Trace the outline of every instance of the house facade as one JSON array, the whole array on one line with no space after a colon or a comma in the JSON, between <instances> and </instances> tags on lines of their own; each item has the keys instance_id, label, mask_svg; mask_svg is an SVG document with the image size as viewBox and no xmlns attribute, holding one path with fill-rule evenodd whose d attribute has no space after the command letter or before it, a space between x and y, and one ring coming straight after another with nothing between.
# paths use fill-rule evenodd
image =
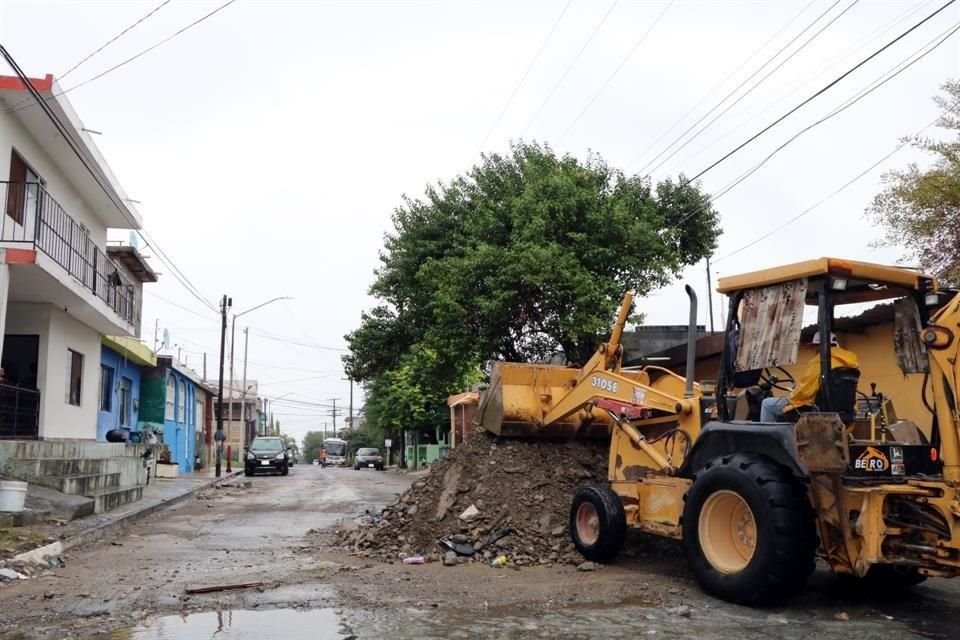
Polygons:
<instances>
[{"instance_id":1,"label":"house facade","mask_svg":"<svg viewBox=\"0 0 960 640\"><path fill-rule=\"evenodd\" d=\"M106 442L106 433L114 429L122 429L125 433L129 441L131 432L138 431L141 381L141 367L155 367L157 363L156 355L143 344L131 338L106 337L102 337L99 392L99 410L97 428L97 440Z\"/></svg>"},{"instance_id":2,"label":"house facade","mask_svg":"<svg viewBox=\"0 0 960 640\"><path fill-rule=\"evenodd\" d=\"M203 443L204 401L204 392L201 378L197 373L168 356L159 356L155 367L143 369L141 382L139 431L152 431L169 450L171 462L175 462L182 472L193 471L196 465L199 447Z\"/></svg>"},{"instance_id":3,"label":"house facade","mask_svg":"<svg viewBox=\"0 0 960 640\"><path fill-rule=\"evenodd\" d=\"M107 228L140 229L142 221L66 98L49 75L30 82L46 100L56 122L42 108L10 108L31 98L26 86L18 77L0 76L0 280L0 327L3 379L0 383L0 439L97 439L99 431L102 336L134 337L139 334L142 283L150 280L137 278L108 251Z\"/></svg>"}]
</instances>

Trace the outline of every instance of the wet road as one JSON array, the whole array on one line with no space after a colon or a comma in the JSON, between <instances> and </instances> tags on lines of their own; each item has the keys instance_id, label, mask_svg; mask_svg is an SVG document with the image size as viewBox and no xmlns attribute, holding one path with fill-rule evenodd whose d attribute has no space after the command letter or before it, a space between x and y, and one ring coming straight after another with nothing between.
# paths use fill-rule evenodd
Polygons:
<instances>
[{"instance_id":1,"label":"wet road","mask_svg":"<svg viewBox=\"0 0 960 640\"><path fill-rule=\"evenodd\" d=\"M231 480L232 487L204 491L200 496L136 522L125 536L67 553L67 566L48 576L0 588L0 637L88 637L90 633L149 623L164 613L188 614L194 611L229 611L260 608L321 609L332 605L334 592L324 581L325 564L314 559L302 545L308 531L330 526L340 518L368 509L378 509L408 487L412 479L392 472L321 469L307 464L293 467L289 476L267 475ZM263 588L187 596L186 588L247 582L264 582Z\"/></svg>"},{"instance_id":2,"label":"wet road","mask_svg":"<svg viewBox=\"0 0 960 640\"><path fill-rule=\"evenodd\" d=\"M497 570L477 564L461 566L379 564L324 548L316 531L332 525L340 518L379 508L408 486L412 478L395 474L299 466L287 477L256 477L250 486L215 490L138 523L129 535L69 554L67 567L50 576L0 589L0 638L56 637L166 640L216 637L223 640L257 637L335 639L559 638L694 637L706 640L953 638L960 638L960 581L932 580L905 596L880 598L865 595L819 570L804 593L784 606L765 609L739 608L702 595L687 573L682 556L668 546L634 536L621 563L584 574L569 566L539 567L519 571ZM187 596L186 587L261 581L261 588Z\"/></svg>"}]
</instances>

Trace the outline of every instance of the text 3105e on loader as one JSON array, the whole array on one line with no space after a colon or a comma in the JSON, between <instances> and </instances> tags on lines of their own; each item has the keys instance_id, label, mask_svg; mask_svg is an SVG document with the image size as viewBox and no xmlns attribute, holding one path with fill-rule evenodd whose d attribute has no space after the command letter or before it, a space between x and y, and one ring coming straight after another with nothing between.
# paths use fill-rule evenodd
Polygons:
<instances>
[{"instance_id":1,"label":"text 3105e on loader","mask_svg":"<svg viewBox=\"0 0 960 640\"><path fill-rule=\"evenodd\" d=\"M632 303L632 293L625 297L610 339L581 369L537 364L496 363L478 412L479 423L497 435L523 437L609 437L609 486L586 486L573 500L570 525L575 544L587 559L613 561L623 544L627 527L682 541L691 567L703 589L727 600L751 604L780 599L802 589L819 553L833 572L892 586L910 586L930 576L952 577L960 574L960 431L957 402L960 295L949 301L933 280L914 270L824 258L721 279L718 289L729 297L728 319L715 393L707 396L694 381L696 299L691 289L690 329L685 378L657 365L635 370L621 369L620 337ZM878 346L890 359L912 360L923 378L921 395L930 415L897 418L892 404L901 399L857 390L872 381L870 368L837 367L829 339L819 341L819 388L809 405L795 407L776 422L760 422L761 401L778 389L787 393L796 385L786 368L796 363L805 307L816 309L818 334L831 337L842 305L892 302L898 321L889 344Z\"/></svg>"}]
</instances>

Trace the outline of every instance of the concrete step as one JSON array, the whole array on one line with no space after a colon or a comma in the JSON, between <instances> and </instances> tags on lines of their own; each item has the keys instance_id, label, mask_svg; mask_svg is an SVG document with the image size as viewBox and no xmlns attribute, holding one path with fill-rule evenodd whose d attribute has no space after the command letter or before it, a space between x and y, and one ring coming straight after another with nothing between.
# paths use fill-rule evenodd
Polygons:
<instances>
[{"instance_id":1,"label":"concrete step","mask_svg":"<svg viewBox=\"0 0 960 640\"><path fill-rule=\"evenodd\" d=\"M0 460L0 472L12 477L54 488L59 488L54 479L67 476L120 474L119 484L124 485L135 485L145 483L146 473L141 459L132 457L119 457L107 459L64 459L50 458L16 459Z\"/></svg>"},{"instance_id":2,"label":"concrete step","mask_svg":"<svg viewBox=\"0 0 960 640\"><path fill-rule=\"evenodd\" d=\"M112 510L123 505L140 500L143 494L143 486L137 486L133 487L125 487L104 489L96 490L86 495L94 499L94 513L100 513Z\"/></svg>"},{"instance_id":3,"label":"concrete step","mask_svg":"<svg viewBox=\"0 0 960 640\"><path fill-rule=\"evenodd\" d=\"M125 457L141 457L151 446L144 444L114 443L106 443L87 440L48 440L46 441L0 441L0 459L6 458L29 459L45 458L66 459L99 459Z\"/></svg>"},{"instance_id":4,"label":"concrete step","mask_svg":"<svg viewBox=\"0 0 960 640\"><path fill-rule=\"evenodd\" d=\"M88 496L93 492L98 490L119 488L121 485L121 473L110 473L108 474L82 474L62 476L56 479L61 483L58 490L65 494L74 495L83 495Z\"/></svg>"}]
</instances>

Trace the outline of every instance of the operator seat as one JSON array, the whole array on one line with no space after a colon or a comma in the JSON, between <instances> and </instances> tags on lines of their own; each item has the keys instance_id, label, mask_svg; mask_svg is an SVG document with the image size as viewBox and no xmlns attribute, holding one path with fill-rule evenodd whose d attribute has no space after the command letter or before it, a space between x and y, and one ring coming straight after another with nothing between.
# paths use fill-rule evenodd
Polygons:
<instances>
[{"instance_id":1,"label":"operator seat","mask_svg":"<svg viewBox=\"0 0 960 640\"><path fill-rule=\"evenodd\" d=\"M830 411L837 413L842 422L847 426L851 425L855 419L856 409L857 388L860 376L860 369L842 367L831 369L829 392L825 394L823 388L819 389L815 399L815 405L797 407L783 413L779 420L785 422L797 422L802 414L808 412Z\"/></svg>"}]
</instances>

